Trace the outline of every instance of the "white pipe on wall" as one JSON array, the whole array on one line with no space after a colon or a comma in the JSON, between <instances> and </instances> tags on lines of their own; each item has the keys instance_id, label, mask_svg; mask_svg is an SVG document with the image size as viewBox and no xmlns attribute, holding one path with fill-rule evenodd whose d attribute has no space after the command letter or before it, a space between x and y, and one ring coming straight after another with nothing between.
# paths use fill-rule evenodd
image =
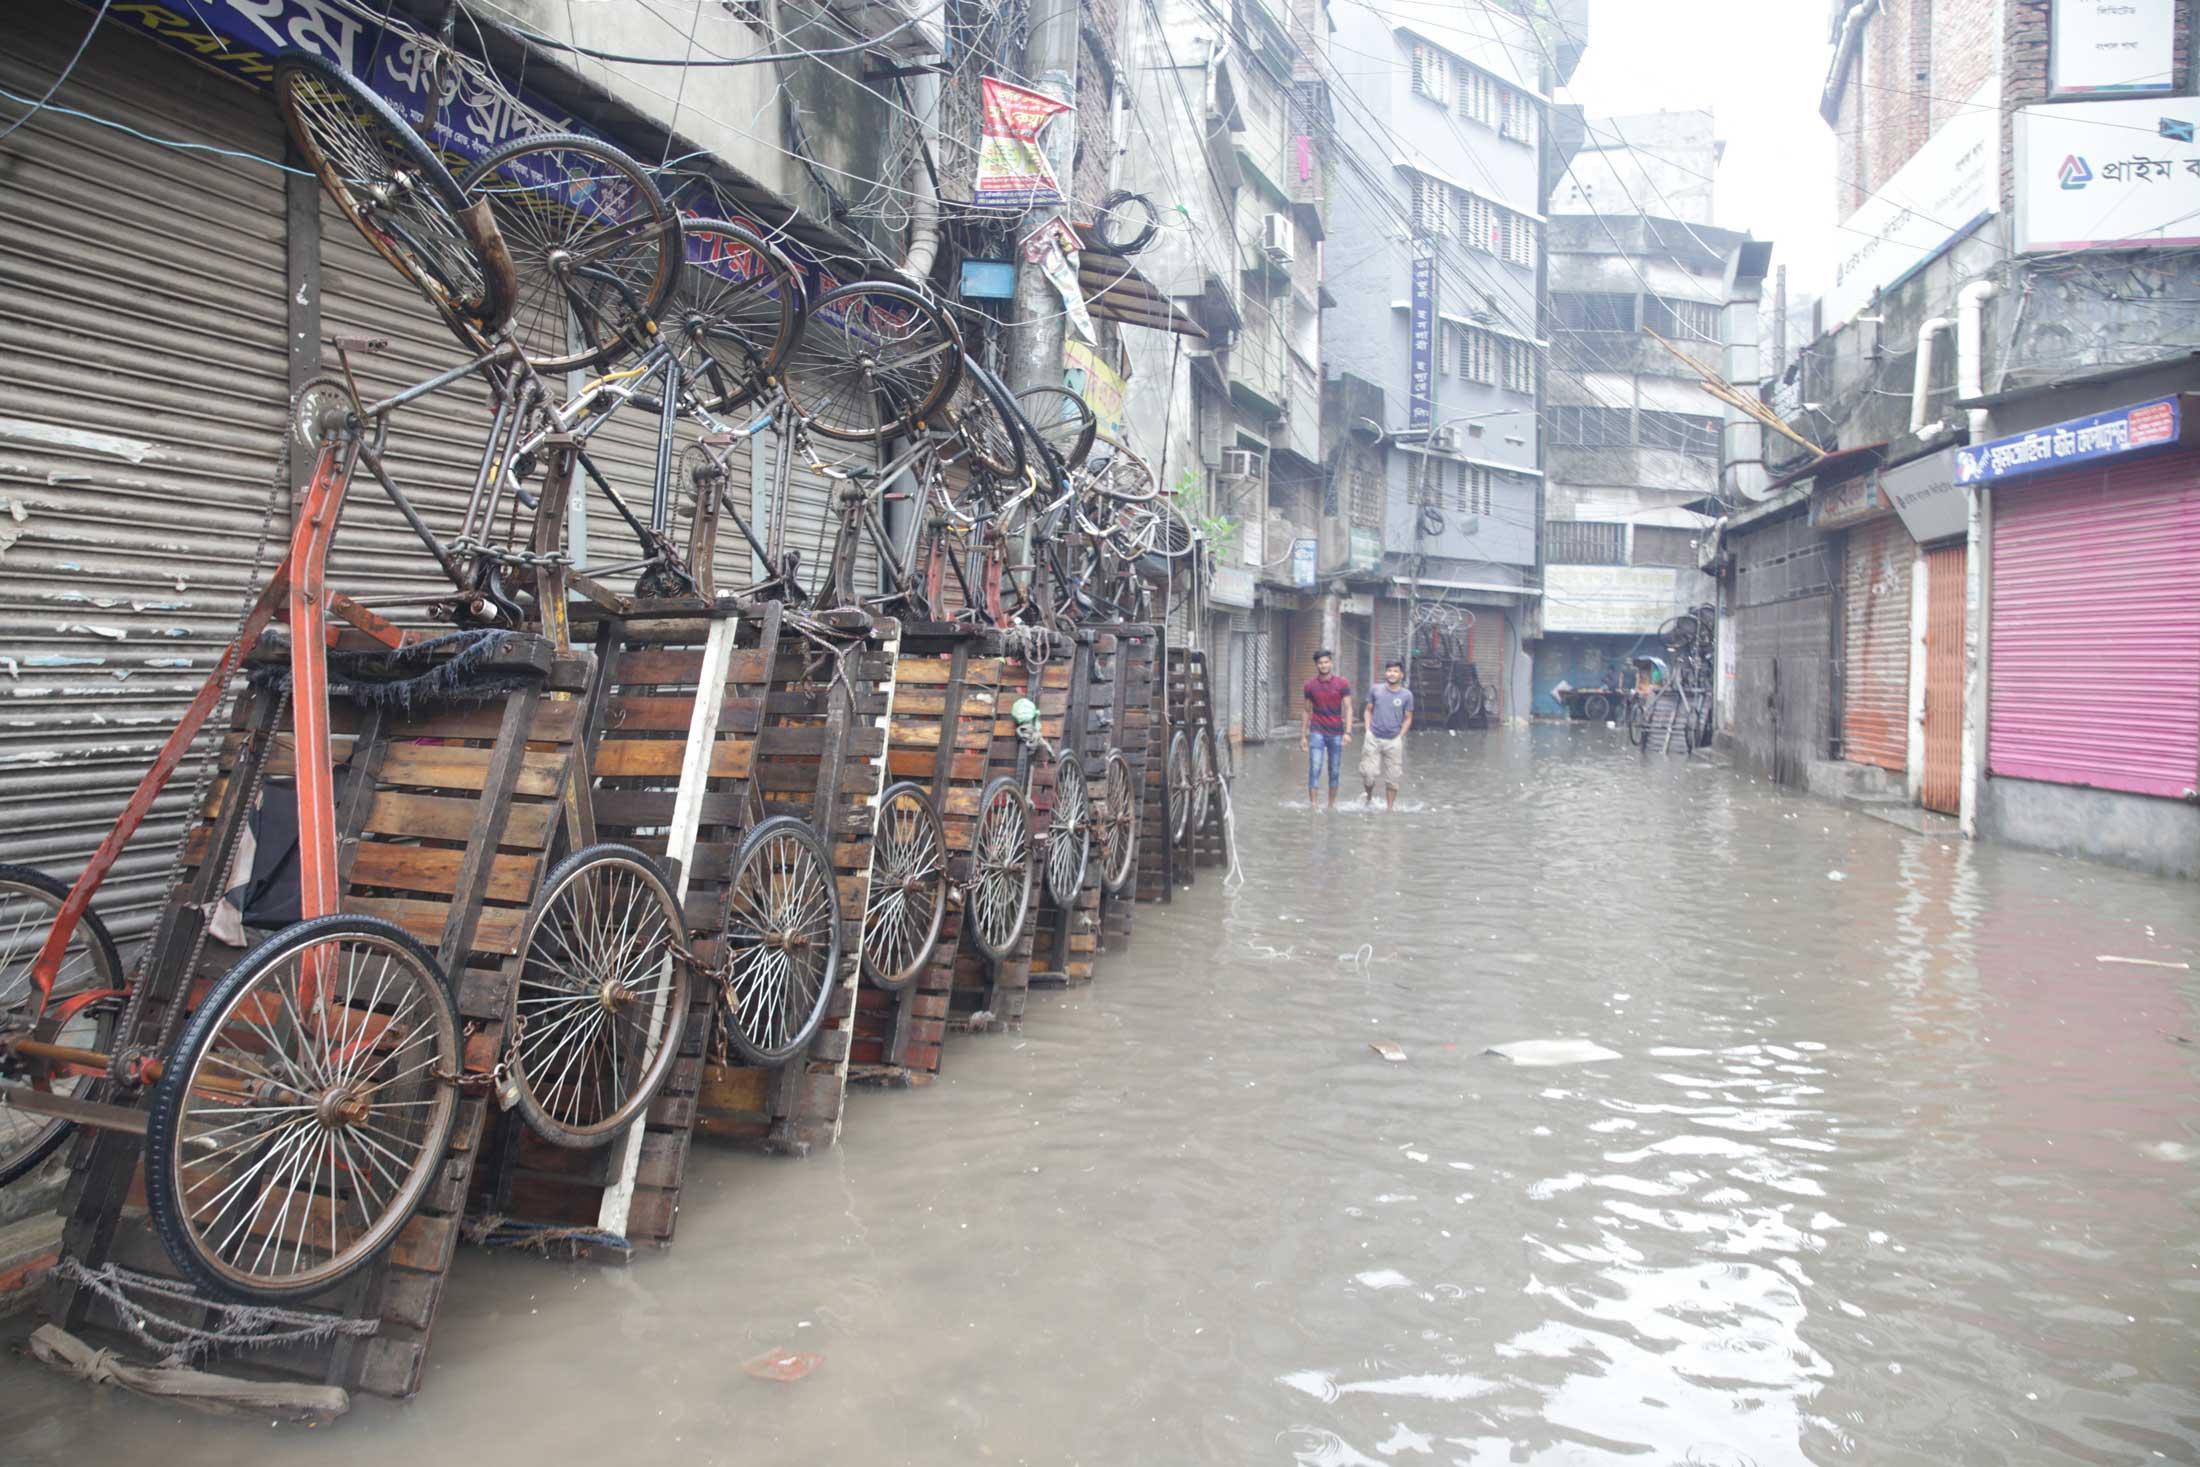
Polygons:
<instances>
[{"instance_id":1,"label":"white pipe on wall","mask_svg":"<svg viewBox=\"0 0 2200 1467\"><path fill-rule=\"evenodd\" d=\"M1929 407L1929 392L1934 352L1934 338L1940 334L1954 329L1957 323L1951 317L1935 316L1922 323L1917 333L1910 424L1912 434L1922 431L1926 423Z\"/></svg>"},{"instance_id":2,"label":"white pipe on wall","mask_svg":"<svg viewBox=\"0 0 2200 1467\"><path fill-rule=\"evenodd\" d=\"M1958 396L1971 401L1983 396L1983 317L1985 303L1997 293L1997 284L1988 278L1970 281L1959 291L1957 301L1957 340ZM1984 408L1972 408L1969 413L1970 436L1973 443L1983 441L1988 432L1990 413Z\"/></svg>"}]
</instances>

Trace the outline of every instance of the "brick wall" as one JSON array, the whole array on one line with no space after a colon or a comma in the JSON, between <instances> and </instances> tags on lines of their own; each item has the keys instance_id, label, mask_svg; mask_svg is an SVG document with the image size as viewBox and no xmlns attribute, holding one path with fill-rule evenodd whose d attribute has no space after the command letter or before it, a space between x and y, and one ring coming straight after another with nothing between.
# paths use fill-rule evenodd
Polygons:
<instances>
[{"instance_id":1,"label":"brick wall","mask_svg":"<svg viewBox=\"0 0 2200 1467\"><path fill-rule=\"evenodd\" d=\"M2006 0L2003 50L2007 59L2003 83L2003 113L2047 101L2050 0ZM2191 68L2195 0L2181 0L2177 11L2174 35L2174 51L2181 92L2191 93L2194 83ZM2002 206L2006 212L2014 207L2013 160L2008 149L2009 136L2005 125L2001 186ZM1964 0L1968 4L1990 9L1994 0Z\"/></svg>"},{"instance_id":2,"label":"brick wall","mask_svg":"<svg viewBox=\"0 0 2200 1467\"><path fill-rule=\"evenodd\" d=\"M1844 217L1884 184L1922 147L1931 135L1961 111L1977 88L1993 75L2001 49L1996 23L2006 3L2012 29L2019 13L2037 12L2044 66L2045 0L1886 0L1867 23L1859 50L1847 69L1834 125L1839 137L1837 201Z\"/></svg>"}]
</instances>

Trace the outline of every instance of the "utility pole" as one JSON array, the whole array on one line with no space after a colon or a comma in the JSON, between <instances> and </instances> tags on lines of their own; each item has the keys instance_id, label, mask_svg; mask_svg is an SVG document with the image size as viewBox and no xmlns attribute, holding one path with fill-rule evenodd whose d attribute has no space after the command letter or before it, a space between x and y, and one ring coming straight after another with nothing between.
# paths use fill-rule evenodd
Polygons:
<instances>
[{"instance_id":1,"label":"utility pole","mask_svg":"<svg viewBox=\"0 0 2200 1467\"><path fill-rule=\"evenodd\" d=\"M1061 386L1062 354L1067 326L1064 303L1039 263L1019 254L1013 301L1014 312L1007 338L1007 376L1011 390L1018 393L1040 386ZM1024 68L1033 89L1076 106L1080 0L1031 0ZM1074 147L1060 140L1074 137L1075 111L1051 124L1057 144L1046 149L1066 199L1069 195ZM1040 207L1027 212L1018 227L1021 240L1056 216L1067 216L1067 203Z\"/></svg>"}]
</instances>

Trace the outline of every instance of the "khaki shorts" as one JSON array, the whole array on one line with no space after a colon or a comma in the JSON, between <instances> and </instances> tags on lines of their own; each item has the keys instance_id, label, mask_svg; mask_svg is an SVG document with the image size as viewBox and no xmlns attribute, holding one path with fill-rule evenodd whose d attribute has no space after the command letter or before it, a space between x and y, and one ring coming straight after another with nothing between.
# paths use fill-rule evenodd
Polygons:
<instances>
[{"instance_id":1,"label":"khaki shorts","mask_svg":"<svg viewBox=\"0 0 2200 1467\"><path fill-rule=\"evenodd\" d=\"M1371 787L1379 780L1393 790L1401 784L1404 769L1403 734L1387 739L1380 739L1370 735L1364 738L1360 764L1360 772L1364 784Z\"/></svg>"}]
</instances>

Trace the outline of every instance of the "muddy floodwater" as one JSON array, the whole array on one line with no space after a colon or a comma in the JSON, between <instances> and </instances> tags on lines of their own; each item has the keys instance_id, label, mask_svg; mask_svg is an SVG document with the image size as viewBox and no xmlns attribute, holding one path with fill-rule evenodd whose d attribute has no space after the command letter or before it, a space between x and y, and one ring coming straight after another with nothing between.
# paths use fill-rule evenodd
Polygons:
<instances>
[{"instance_id":1,"label":"muddy floodwater","mask_svg":"<svg viewBox=\"0 0 2200 1467\"><path fill-rule=\"evenodd\" d=\"M2200 890L2093 865L1926 836L1748 782L1712 762L1624 754L1604 729L1556 727L1415 739L1404 807L1393 816L1308 811L1295 744L1246 750L1236 803L1247 881L1227 896L1214 872L1170 906L1141 909L1134 943L1082 991L1035 995L1021 1035L955 1038L935 1086L850 1096L844 1144L798 1163L700 1146L675 1249L617 1270L463 1251L416 1401L364 1401L318 1432L221 1423L87 1389L14 1356L0 1362L0 1461L190 1464L1066 1463L2096 1464L2200 1459L2200 973L2099 958L2200 964ZM1587 1039L1617 1058L1530 1067L1484 1053L1497 1043ZM799 1382L751 1379L739 1363L778 1348L822 1357Z\"/></svg>"}]
</instances>

